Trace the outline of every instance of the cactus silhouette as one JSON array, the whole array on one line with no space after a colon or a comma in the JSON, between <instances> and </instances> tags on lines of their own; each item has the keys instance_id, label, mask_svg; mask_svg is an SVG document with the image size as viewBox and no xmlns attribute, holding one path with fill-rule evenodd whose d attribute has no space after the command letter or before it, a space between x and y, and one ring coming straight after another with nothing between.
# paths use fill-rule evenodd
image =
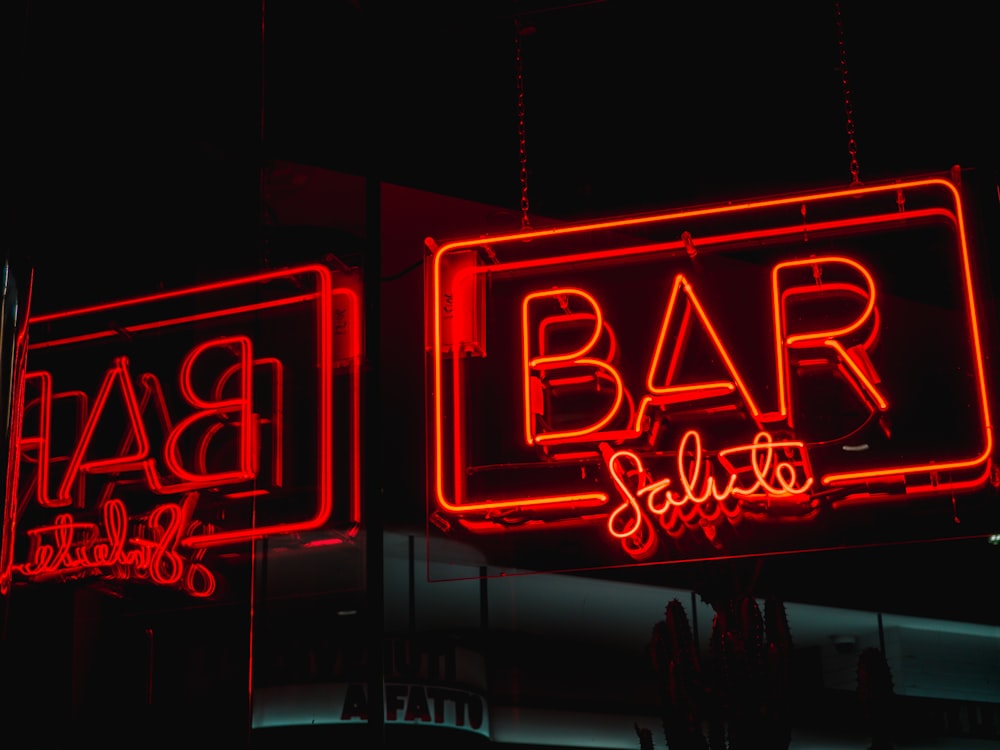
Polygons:
<instances>
[{"instance_id":1,"label":"cactus silhouette","mask_svg":"<svg viewBox=\"0 0 1000 750\"><path fill-rule=\"evenodd\" d=\"M792 640L783 604L776 599L767 599L763 618L756 601L750 595L716 601L708 661L703 669L683 605L674 598L666 608L664 620L654 625L650 651L658 682L664 735L669 750L787 750L790 744L788 697L790 688Z\"/></svg>"},{"instance_id":2,"label":"cactus silhouette","mask_svg":"<svg viewBox=\"0 0 1000 750\"><path fill-rule=\"evenodd\" d=\"M641 727L637 724L635 724L635 730L640 742L639 749L642 750L654 750L652 735L651 731L647 728Z\"/></svg>"},{"instance_id":3,"label":"cactus silhouette","mask_svg":"<svg viewBox=\"0 0 1000 750\"><path fill-rule=\"evenodd\" d=\"M772 596L765 599L765 625L767 644L767 676L765 714L766 747L781 750L787 749L791 743L791 719L789 699L792 677L792 664L793 642L783 602Z\"/></svg>"},{"instance_id":4,"label":"cactus silhouette","mask_svg":"<svg viewBox=\"0 0 1000 750\"><path fill-rule=\"evenodd\" d=\"M758 750L763 747L761 726L765 656L763 623L759 609L754 599L748 596L729 601L717 615L714 623L719 635L714 641L717 645L716 659L720 661L721 668L718 672L721 678L720 692L728 727L728 750Z\"/></svg>"},{"instance_id":5,"label":"cactus silhouette","mask_svg":"<svg viewBox=\"0 0 1000 750\"><path fill-rule=\"evenodd\" d=\"M658 677L662 719L665 738L669 750L708 750L701 727L703 697L700 664L686 613L681 603L674 598L666 607L664 619L654 626L651 647L652 663Z\"/></svg>"}]
</instances>

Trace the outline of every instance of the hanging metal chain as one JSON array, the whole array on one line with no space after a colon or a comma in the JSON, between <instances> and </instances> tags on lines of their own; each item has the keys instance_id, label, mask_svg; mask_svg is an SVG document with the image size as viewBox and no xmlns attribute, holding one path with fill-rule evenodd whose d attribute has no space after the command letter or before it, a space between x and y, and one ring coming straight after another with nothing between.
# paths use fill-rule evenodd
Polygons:
<instances>
[{"instance_id":1,"label":"hanging metal chain","mask_svg":"<svg viewBox=\"0 0 1000 750\"><path fill-rule=\"evenodd\" d=\"M846 129L848 137L848 149L850 160L850 170L853 186L860 185L859 172L859 166L857 156L857 146L855 138L855 126L853 108L849 83L846 50L843 25L839 2L835 2L836 21L838 37L838 44L840 56L840 68L846 120Z\"/></svg>"},{"instance_id":2,"label":"hanging metal chain","mask_svg":"<svg viewBox=\"0 0 1000 750\"><path fill-rule=\"evenodd\" d=\"M530 230L528 188L528 180L525 115L524 76L521 40L522 35L531 32L522 29L519 19L515 18L515 49L518 129L521 191L520 202L520 208L522 216L522 231Z\"/></svg>"}]
</instances>

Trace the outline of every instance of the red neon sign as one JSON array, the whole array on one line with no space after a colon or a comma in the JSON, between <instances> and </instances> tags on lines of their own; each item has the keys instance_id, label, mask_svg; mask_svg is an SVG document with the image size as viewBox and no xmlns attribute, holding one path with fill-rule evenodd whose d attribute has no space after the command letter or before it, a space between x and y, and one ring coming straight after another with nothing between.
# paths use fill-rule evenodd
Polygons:
<instances>
[{"instance_id":1,"label":"red neon sign","mask_svg":"<svg viewBox=\"0 0 1000 750\"><path fill-rule=\"evenodd\" d=\"M959 189L948 180L931 178L710 207L450 243L436 249L427 279L431 451L429 515L434 532L487 538L533 528L583 534L595 545L576 562L547 560L548 566L586 567L635 560L664 561L844 545L842 520L854 507L879 508L975 492L987 484L993 464L994 437L971 255ZM599 538L620 543L618 552L605 553ZM862 532L855 542L887 541ZM840 541L828 537L835 525Z\"/></svg>"},{"instance_id":2,"label":"red neon sign","mask_svg":"<svg viewBox=\"0 0 1000 750\"><path fill-rule=\"evenodd\" d=\"M354 535L360 522L359 437L360 285L352 275L314 265L32 318L22 417L19 482L14 513L7 513L0 579L4 591L14 582L91 576L111 580L144 580L181 589L196 597L212 596L217 584L207 557L212 550L268 537L321 531L343 541Z\"/></svg>"}]
</instances>

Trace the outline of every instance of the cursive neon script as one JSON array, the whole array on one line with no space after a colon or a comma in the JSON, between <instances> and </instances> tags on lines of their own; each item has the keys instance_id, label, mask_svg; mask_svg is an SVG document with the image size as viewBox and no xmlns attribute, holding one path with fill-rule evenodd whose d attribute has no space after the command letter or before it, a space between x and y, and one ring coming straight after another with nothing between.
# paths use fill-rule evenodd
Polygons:
<instances>
[{"instance_id":1,"label":"cursive neon script","mask_svg":"<svg viewBox=\"0 0 1000 750\"><path fill-rule=\"evenodd\" d=\"M727 448L717 453L717 463L710 461L703 450L699 432L690 429L682 436L677 453L677 490L671 489L672 478L653 479L639 455L629 450L612 451L606 443L602 445L602 452L613 482L623 502L608 517L608 531L617 538L627 538L640 533L644 520L644 512L652 513L669 532L683 530L678 521L688 525L718 521L723 516L733 519L742 514L742 500L806 497L814 481L804 464L805 449L802 441L774 441L768 432L759 431L750 444ZM786 455L798 453L803 457L803 468L797 467L792 461L778 458L778 448ZM734 461L740 455L746 456L746 467L739 468ZM713 470L720 467L727 476L718 479Z\"/></svg>"},{"instance_id":2,"label":"cursive neon script","mask_svg":"<svg viewBox=\"0 0 1000 750\"><path fill-rule=\"evenodd\" d=\"M59 576L99 575L109 579L144 579L160 585L178 587L195 597L209 597L215 592L216 581L212 572L200 562L204 549L187 558L176 550L185 533L184 515L179 504L169 503L156 506L137 530L137 536L128 536L128 518L124 502L113 497L102 504L101 523L75 521L71 513L62 513L56 516L53 524L34 528L26 531L30 542L29 560L14 567L19 573L31 578L45 578Z\"/></svg>"}]
</instances>

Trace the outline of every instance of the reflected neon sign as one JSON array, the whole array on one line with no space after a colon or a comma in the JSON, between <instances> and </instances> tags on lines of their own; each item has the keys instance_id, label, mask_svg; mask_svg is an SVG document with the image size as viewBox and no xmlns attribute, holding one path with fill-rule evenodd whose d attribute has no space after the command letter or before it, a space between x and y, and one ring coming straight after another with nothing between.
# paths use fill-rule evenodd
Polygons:
<instances>
[{"instance_id":1,"label":"reflected neon sign","mask_svg":"<svg viewBox=\"0 0 1000 750\"><path fill-rule=\"evenodd\" d=\"M360 342L359 284L353 275L314 265L32 318L19 450L20 466L16 511L6 514L0 583L5 590L18 581L95 577L107 580L141 580L181 589L196 597L212 596L218 585L207 558L211 550L272 537L318 532L344 541L354 535L360 522L358 435L360 429L358 409Z\"/></svg>"},{"instance_id":2,"label":"reflected neon sign","mask_svg":"<svg viewBox=\"0 0 1000 750\"><path fill-rule=\"evenodd\" d=\"M200 561L204 554L204 549L187 557L178 549L179 542L193 535L196 529L182 526L184 516L181 505L171 503L157 504L139 529L129 529L129 519L125 504L120 500L112 498L101 505L101 522L76 522L72 513L59 513L52 525L35 527L27 531L31 550L26 561L15 566L15 570L26 578L40 580L49 578L92 574L108 579L130 580L147 579L156 584L181 588L195 597L210 597L216 590L216 576Z\"/></svg>"},{"instance_id":3,"label":"reflected neon sign","mask_svg":"<svg viewBox=\"0 0 1000 750\"><path fill-rule=\"evenodd\" d=\"M453 243L436 248L427 287L429 404L433 431L429 520L438 531L479 534L522 529L604 526L606 537L619 540L629 559L668 560L828 545L800 532L840 509L968 493L986 486L993 464L994 441L972 262L959 190L950 181L934 178L703 208ZM756 534L750 528L785 527L795 521L798 541ZM467 300L461 311L443 307L444 298ZM703 538L704 549L690 549L690 534ZM670 538L688 548L669 549ZM744 526L722 539L718 532Z\"/></svg>"}]
</instances>

